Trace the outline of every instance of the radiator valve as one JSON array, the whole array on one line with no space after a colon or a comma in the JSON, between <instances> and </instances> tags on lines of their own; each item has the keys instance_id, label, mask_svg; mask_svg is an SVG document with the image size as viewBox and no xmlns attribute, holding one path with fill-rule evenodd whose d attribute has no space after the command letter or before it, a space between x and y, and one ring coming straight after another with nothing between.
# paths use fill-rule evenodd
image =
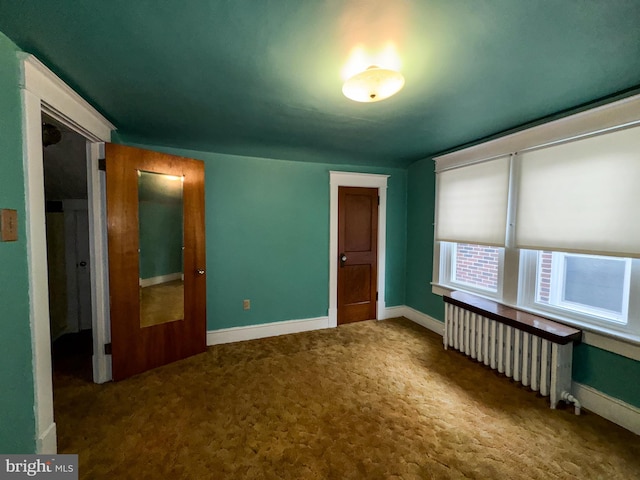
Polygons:
<instances>
[{"instance_id":1,"label":"radiator valve","mask_svg":"<svg viewBox=\"0 0 640 480\"><path fill-rule=\"evenodd\" d=\"M572 403L574 406L574 411L575 415L580 415L581 411L581 404L578 399L569 392L563 391L561 394L561 399L565 401L565 402Z\"/></svg>"}]
</instances>

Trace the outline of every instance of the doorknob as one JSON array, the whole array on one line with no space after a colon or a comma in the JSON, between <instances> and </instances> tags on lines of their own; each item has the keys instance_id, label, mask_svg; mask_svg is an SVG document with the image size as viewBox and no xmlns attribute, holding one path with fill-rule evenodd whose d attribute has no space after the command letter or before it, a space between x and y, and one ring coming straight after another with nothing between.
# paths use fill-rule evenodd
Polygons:
<instances>
[{"instance_id":1,"label":"doorknob","mask_svg":"<svg viewBox=\"0 0 640 480\"><path fill-rule=\"evenodd\" d=\"M205 270L203 269L197 269L196 272L198 275L203 275L205 274Z\"/></svg>"},{"instance_id":2,"label":"doorknob","mask_svg":"<svg viewBox=\"0 0 640 480\"><path fill-rule=\"evenodd\" d=\"M85 267L87 264L87 262L85 261L81 261L79 264L80 267Z\"/></svg>"},{"instance_id":3,"label":"doorknob","mask_svg":"<svg viewBox=\"0 0 640 480\"><path fill-rule=\"evenodd\" d=\"M341 266L344 266L346 261L347 261L347 256L343 253L341 253L340 256L340 262Z\"/></svg>"}]
</instances>

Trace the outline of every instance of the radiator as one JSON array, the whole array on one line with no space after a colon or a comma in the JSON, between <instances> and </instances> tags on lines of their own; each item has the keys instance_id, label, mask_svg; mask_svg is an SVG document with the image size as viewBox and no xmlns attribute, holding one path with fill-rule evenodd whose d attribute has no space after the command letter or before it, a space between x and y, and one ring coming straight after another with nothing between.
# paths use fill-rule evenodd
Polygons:
<instances>
[{"instance_id":1,"label":"radiator","mask_svg":"<svg viewBox=\"0 0 640 480\"><path fill-rule=\"evenodd\" d=\"M555 409L560 399L574 403L576 415L580 413L580 404L571 394L571 372L573 343L559 344L512 326L505 324L451 303L445 303L445 329L443 339L445 349L451 348L456 349L483 364L545 396L549 396L551 409Z\"/></svg>"}]
</instances>

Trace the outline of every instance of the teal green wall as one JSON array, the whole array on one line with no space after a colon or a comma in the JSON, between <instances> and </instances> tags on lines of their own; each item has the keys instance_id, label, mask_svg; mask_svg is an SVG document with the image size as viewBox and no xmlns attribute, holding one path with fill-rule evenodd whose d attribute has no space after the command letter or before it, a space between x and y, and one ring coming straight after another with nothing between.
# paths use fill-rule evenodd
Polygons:
<instances>
[{"instance_id":1,"label":"teal green wall","mask_svg":"<svg viewBox=\"0 0 640 480\"><path fill-rule=\"evenodd\" d=\"M408 170L407 235L407 261L406 304L442 322L444 318L443 302L441 297L432 294L430 284L432 273L433 239L433 225L435 194L435 181L434 164L432 160L422 160L411 165ZM573 366L573 380L588 385L613 397L618 398L632 405L640 407L640 362L589 345L581 344L574 349Z\"/></svg>"},{"instance_id":2,"label":"teal green wall","mask_svg":"<svg viewBox=\"0 0 640 480\"><path fill-rule=\"evenodd\" d=\"M19 238L17 242L0 242L0 386L0 453L35 453L35 428L31 338L29 317L28 279L25 226L25 194L23 169L21 100L18 83L19 75L19 65L16 55L17 47L0 32L0 166L2 173L0 177L0 208L14 209L18 211Z\"/></svg>"},{"instance_id":3,"label":"teal green wall","mask_svg":"<svg viewBox=\"0 0 640 480\"><path fill-rule=\"evenodd\" d=\"M632 405L640 407L640 362L610 352L590 345L580 344L574 349L573 364L573 380L588 385L613 397L618 398Z\"/></svg>"},{"instance_id":4,"label":"teal green wall","mask_svg":"<svg viewBox=\"0 0 640 480\"><path fill-rule=\"evenodd\" d=\"M321 317L328 315L329 279L329 170L337 170L388 174L387 213L386 306L404 305L406 250L406 206L407 172L403 169L353 167L237 156L145 145L136 146L198 159L205 161L207 264L207 322L209 330L297 319ZM251 310L242 310L243 299L251 299Z\"/></svg>"},{"instance_id":5,"label":"teal green wall","mask_svg":"<svg viewBox=\"0 0 640 480\"><path fill-rule=\"evenodd\" d=\"M407 237L407 256L406 305L442 321L444 317L444 307L441 297L431 293L431 286L433 267L433 246L434 232L433 227L435 203L435 186L434 161L425 159L414 163L408 168Z\"/></svg>"}]
</instances>

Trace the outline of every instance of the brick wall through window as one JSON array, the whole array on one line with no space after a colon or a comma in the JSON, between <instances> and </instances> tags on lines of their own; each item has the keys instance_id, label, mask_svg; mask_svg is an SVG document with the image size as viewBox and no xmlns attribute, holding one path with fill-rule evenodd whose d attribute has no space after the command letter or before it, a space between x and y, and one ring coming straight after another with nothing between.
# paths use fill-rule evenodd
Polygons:
<instances>
[{"instance_id":1,"label":"brick wall through window","mask_svg":"<svg viewBox=\"0 0 640 480\"><path fill-rule=\"evenodd\" d=\"M499 248L479 245L457 243L455 249L455 268L453 274L454 280L458 282L493 291L497 291L498 283Z\"/></svg>"}]
</instances>

